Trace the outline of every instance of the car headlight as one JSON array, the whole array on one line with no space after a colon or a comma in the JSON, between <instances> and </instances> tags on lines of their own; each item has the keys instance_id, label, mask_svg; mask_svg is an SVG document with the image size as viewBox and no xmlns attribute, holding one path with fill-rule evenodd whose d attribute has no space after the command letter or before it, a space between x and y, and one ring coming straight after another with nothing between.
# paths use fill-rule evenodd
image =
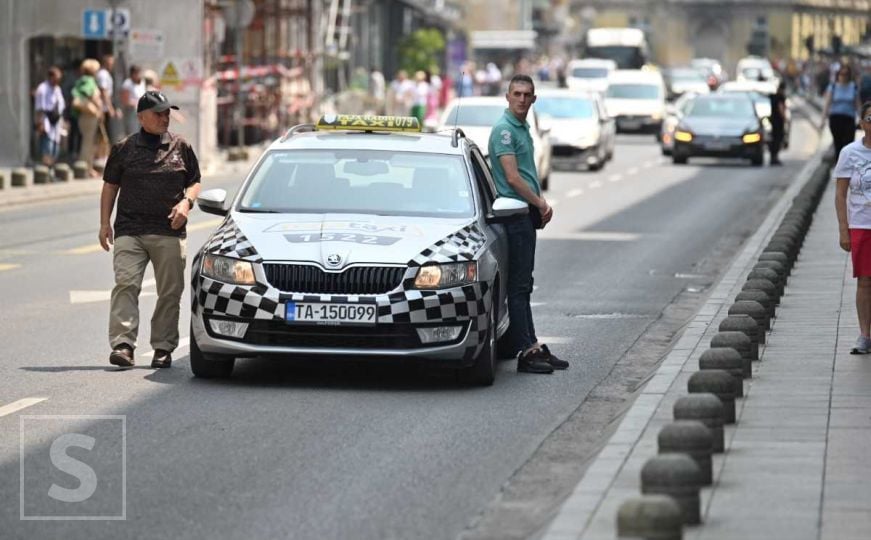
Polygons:
<instances>
[{"instance_id":1,"label":"car headlight","mask_svg":"<svg viewBox=\"0 0 871 540\"><path fill-rule=\"evenodd\" d=\"M762 139L762 135L759 133L748 133L743 135L742 139L743 143L748 144L752 144L760 142Z\"/></svg>"},{"instance_id":2,"label":"car headlight","mask_svg":"<svg viewBox=\"0 0 871 540\"><path fill-rule=\"evenodd\" d=\"M674 140L682 142L690 142L693 140L693 136L691 132L684 130L677 129L674 134Z\"/></svg>"},{"instance_id":3,"label":"car headlight","mask_svg":"<svg viewBox=\"0 0 871 540\"><path fill-rule=\"evenodd\" d=\"M453 287L472 283L477 280L477 262L473 261L471 262L440 264L428 264L420 267L416 276L414 284L415 288L422 289L435 289Z\"/></svg>"},{"instance_id":4,"label":"car headlight","mask_svg":"<svg viewBox=\"0 0 871 540\"><path fill-rule=\"evenodd\" d=\"M256 283L253 265L251 262L223 256L211 254L206 254L203 260L202 267L202 273L206 276L227 283L245 285L252 285Z\"/></svg>"}]
</instances>

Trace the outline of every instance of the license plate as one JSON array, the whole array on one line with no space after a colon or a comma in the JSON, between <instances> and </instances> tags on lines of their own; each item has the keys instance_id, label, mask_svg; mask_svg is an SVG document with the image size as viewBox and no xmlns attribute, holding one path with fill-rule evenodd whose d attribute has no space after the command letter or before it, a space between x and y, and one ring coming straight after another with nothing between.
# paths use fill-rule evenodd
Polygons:
<instances>
[{"instance_id":1,"label":"license plate","mask_svg":"<svg viewBox=\"0 0 871 540\"><path fill-rule=\"evenodd\" d=\"M286 322L291 323L303 323L323 325L376 325L377 306L373 304L347 304L325 303L291 302L286 302Z\"/></svg>"},{"instance_id":2,"label":"license plate","mask_svg":"<svg viewBox=\"0 0 871 540\"><path fill-rule=\"evenodd\" d=\"M642 126L642 122L638 120L624 120L620 122L620 128L631 129L638 129Z\"/></svg>"},{"instance_id":3,"label":"license plate","mask_svg":"<svg viewBox=\"0 0 871 540\"><path fill-rule=\"evenodd\" d=\"M727 142L710 142L705 144L705 148L709 150L727 150L731 145Z\"/></svg>"}]
</instances>

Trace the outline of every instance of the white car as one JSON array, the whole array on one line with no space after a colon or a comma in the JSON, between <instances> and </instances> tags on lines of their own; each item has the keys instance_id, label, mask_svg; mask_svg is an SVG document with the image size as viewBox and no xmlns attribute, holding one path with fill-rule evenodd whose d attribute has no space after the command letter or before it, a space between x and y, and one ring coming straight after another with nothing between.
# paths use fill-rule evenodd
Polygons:
<instances>
[{"instance_id":1,"label":"white car","mask_svg":"<svg viewBox=\"0 0 871 540\"><path fill-rule=\"evenodd\" d=\"M600 170L614 154L616 128L614 120L608 116L602 99L598 93L582 93L569 90L550 89L539 91L535 107L544 122L551 126L550 139L555 163L574 167L587 166L591 170Z\"/></svg>"},{"instance_id":2,"label":"white car","mask_svg":"<svg viewBox=\"0 0 871 540\"><path fill-rule=\"evenodd\" d=\"M755 83L759 87L755 90L765 94L770 94L775 92L779 83L779 79L770 62L764 58L751 56L740 59L737 65L735 80L739 82L746 82Z\"/></svg>"},{"instance_id":3,"label":"white car","mask_svg":"<svg viewBox=\"0 0 871 540\"><path fill-rule=\"evenodd\" d=\"M667 86L669 100L674 100L686 93L703 94L709 93L710 89L705 75L699 70L692 68L671 68L664 71L664 76Z\"/></svg>"},{"instance_id":4,"label":"white car","mask_svg":"<svg viewBox=\"0 0 871 540\"><path fill-rule=\"evenodd\" d=\"M572 60L567 66L566 81L567 87L571 90L604 93L608 85L608 75L613 71L617 69L616 63L612 60L588 58L588 59Z\"/></svg>"},{"instance_id":5,"label":"white car","mask_svg":"<svg viewBox=\"0 0 871 540\"><path fill-rule=\"evenodd\" d=\"M666 107L666 89L662 75L658 71L650 70L618 70L611 73L609 77L609 85L605 95L605 103L609 116L615 118L618 131L643 131L656 133L660 130Z\"/></svg>"},{"instance_id":6,"label":"white car","mask_svg":"<svg viewBox=\"0 0 871 540\"><path fill-rule=\"evenodd\" d=\"M507 108L507 101L503 96L497 97L476 97L457 98L449 102L441 118L437 131L448 131L457 127L463 130L466 136L477 144L487 158L489 137L492 127L499 119ZM547 190L549 186L549 177L551 170L551 161L552 151L549 139L549 130L542 126L534 106L527 117L534 148L536 166L542 189Z\"/></svg>"}]
</instances>

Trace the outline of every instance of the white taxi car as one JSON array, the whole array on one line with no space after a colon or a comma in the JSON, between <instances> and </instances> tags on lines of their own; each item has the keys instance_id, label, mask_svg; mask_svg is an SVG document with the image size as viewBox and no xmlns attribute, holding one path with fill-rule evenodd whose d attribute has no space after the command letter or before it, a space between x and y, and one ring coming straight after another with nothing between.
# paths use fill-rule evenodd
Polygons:
<instances>
[{"instance_id":1,"label":"white taxi car","mask_svg":"<svg viewBox=\"0 0 871 540\"><path fill-rule=\"evenodd\" d=\"M497 197L490 170L479 148L458 129L447 135L422 133L416 118L328 115L317 123L293 127L258 159L229 206L223 189L203 191L197 201L202 211L227 216L193 260L190 362L196 377L229 377L237 358L257 356L284 357L293 355L421 358L455 369L469 383L488 385L494 381L497 339L507 330L506 278L507 242L502 221L529 212L525 202Z\"/></svg>"}]
</instances>

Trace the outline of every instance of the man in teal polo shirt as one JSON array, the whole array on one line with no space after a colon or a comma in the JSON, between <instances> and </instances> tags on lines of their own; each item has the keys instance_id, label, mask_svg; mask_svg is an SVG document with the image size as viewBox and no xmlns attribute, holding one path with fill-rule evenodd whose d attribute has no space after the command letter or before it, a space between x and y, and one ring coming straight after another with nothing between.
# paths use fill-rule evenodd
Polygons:
<instances>
[{"instance_id":1,"label":"man in teal polo shirt","mask_svg":"<svg viewBox=\"0 0 871 540\"><path fill-rule=\"evenodd\" d=\"M534 149L526 118L530 108L536 99L533 80L527 75L515 75L510 82L506 96L508 107L503 115L492 128L488 145L493 175L499 195L527 202L530 206L530 214L517 217L505 223L509 244L509 266L507 286L509 317L511 322L508 333L512 351L518 354L517 371L532 373L552 373L554 369L567 369L568 363L552 354L547 345L538 343L531 313L530 298L533 288L533 274L537 228L542 228L552 219L553 211L541 194L541 189L534 161Z\"/></svg>"}]
</instances>

